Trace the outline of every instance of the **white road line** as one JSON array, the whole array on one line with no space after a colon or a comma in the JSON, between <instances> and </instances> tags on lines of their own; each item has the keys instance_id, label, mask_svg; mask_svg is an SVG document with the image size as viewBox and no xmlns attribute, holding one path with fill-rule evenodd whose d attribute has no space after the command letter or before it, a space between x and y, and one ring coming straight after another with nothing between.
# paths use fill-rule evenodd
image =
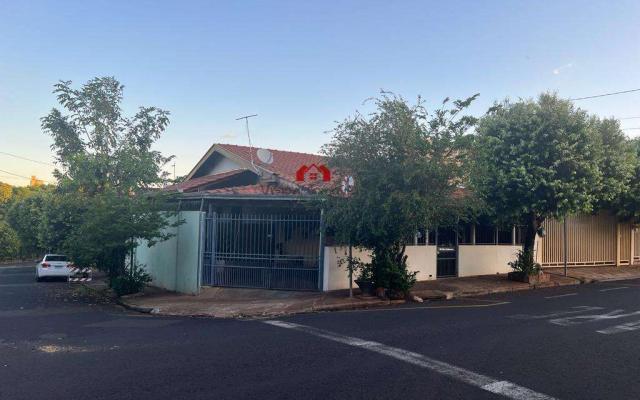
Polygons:
<instances>
[{"instance_id":1,"label":"white road line","mask_svg":"<svg viewBox=\"0 0 640 400\"><path fill-rule=\"evenodd\" d=\"M577 314L591 311L602 310L604 307L584 306L574 306L576 307L571 307L572 311L559 311L546 314L536 315L520 314L509 316L509 318L529 320L545 319L563 316L568 315Z\"/></svg>"},{"instance_id":2,"label":"white road line","mask_svg":"<svg viewBox=\"0 0 640 400\"><path fill-rule=\"evenodd\" d=\"M640 311L625 313L623 309L618 309L607 313L601 314L596 314L575 316L553 319L549 320L549 322L556 325L565 326L571 326L591 322L607 321L607 320L623 318L638 315L640 314Z\"/></svg>"},{"instance_id":3,"label":"white road line","mask_svg":"<svg viewBox=\"0 0 640 400\"><path fill-rule=\"evenodd\" d=\"M599 330L596 332L603 334L614 334L627 332L634 331L640 329L640 321L631 322Z\"/></svg>"},{"instance_id":4,"label":"white road line","mask_svg":"<svg viewBox=\"0 0 640 400\"><path fill-rule=\"evenodd\" d=\"M565 297L577 295L579 293L571 293L567 294L563 294L561 295L549 296L545 297L545 299L551 299Z\"/></svg>"},{"instance_id":5,"label":"white road line","mask_svg":"<svg viewBox=\"0 0 640 400\"><path fill-rule=\"evenodd\" d=\"M507 381L496 379L413 352L398 348L389 346L373 341L343 335L308 326L276 320L268 320L263 322L270 325L282 328L295 330L347 345L357 347L390 357L416 366L430 370L456 380L461 381L486 391L501 395L511 399L520 400L553 400L553 397L543 394Z\"/></svg>"},{"instance_id":6,"label":"white road line","mask_svg":"<svg viewBox=\"0 0 640 400\"><path fill-rule=\"evenodd\" d=\"M601 292L613 291L614 290L628 289L628 287L624 286L626 287L618 287L603 289L598 290Z\"/></svg>"}]
</instances>

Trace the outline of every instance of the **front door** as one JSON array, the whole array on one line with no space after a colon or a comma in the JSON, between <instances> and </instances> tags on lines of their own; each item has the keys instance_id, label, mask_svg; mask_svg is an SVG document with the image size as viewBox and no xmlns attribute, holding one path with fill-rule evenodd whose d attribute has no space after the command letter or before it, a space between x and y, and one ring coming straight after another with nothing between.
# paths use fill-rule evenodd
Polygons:
<instances>
[{"instance_id":1,"label":"front door","mask_svg":"<svg viewBox=\"0 0 640 400\"><path fill-rule=\"evenodd\" d=\"M449 228L441 228L437 230L436 238L437 258L437 278L448 277L452 277L457 276L457 233L455 229Z\"/></svg>"}]
</instances>

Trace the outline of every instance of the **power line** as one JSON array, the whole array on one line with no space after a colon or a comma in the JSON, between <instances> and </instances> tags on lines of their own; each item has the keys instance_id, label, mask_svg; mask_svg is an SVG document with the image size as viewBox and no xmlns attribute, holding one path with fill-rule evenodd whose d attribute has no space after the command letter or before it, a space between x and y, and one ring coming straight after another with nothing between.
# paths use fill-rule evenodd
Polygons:
<instances>
[{"instance_id":1,"label":"power line","mask_svg":"<svg viewBox=\"0 0 640 400\"><path fill-rule=\"evenodd\" d=\"M640 127L634 127L630 128L623 128L623 130L639 130L640 128Z\"/></svg>"},{"instance_id":2,"label":"power line","mask_svg":"<svg viewBox=\"0 0 640 400\"><path fill-rule=\"evenodd\" d=\"M574 98L568 99L572 101L580 100L596 98L621 94L640 91L640 88L636 89L634 89L616 92L602 94L577 98Z\"/></svg>"},{"instance_id":3,"label":"power line","mask_svg":"<svg viewBox=\"0 0 640 400\"><path fill-rule=\"evenodd\" d=\"M13 176L22 178L31 180L31 177L29 177L18 174L8 171L0 169L0 172L2 172ZM49 183L53 183L50 181L45 181L45 182Z\"/></svg>"},{"instance_id":4,"label":"power line","mask_svg":"<svg viewBox=\"0 0 640 400\"><path fill-rule=\"evenodd\" d=\"M2 151L0 151L0 154L2 154L6 155L20 159L37 163L44 165L51 166L55 167L55 165L53 164L37 160L32 159L14 154Z\"/></svg>"},{"instance_id":5,"label":"power line","mask_svg":"<svg viewBox=\"0 0 640 400\"><path fill-rule=\"evenodd\" d=\"M631 117L617 118L620 120L636 119L640 119L640 116L635 116Z\"/></svg>"}]
</instances>

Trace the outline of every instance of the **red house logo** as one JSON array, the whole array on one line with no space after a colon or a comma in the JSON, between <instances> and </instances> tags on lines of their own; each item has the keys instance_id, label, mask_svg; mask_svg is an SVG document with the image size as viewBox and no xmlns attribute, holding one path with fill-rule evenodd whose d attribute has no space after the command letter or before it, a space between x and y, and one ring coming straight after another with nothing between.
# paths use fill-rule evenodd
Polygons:
<instances>
[{"instance_id":1,"label":"red house logo","mask_svg":"<svg viewBox=\"0 0 640 400\"><path fill-rule=\"evenodd\" d=\"M311 164L310 166L302 165L296 172L296 181L300 182L309 181L313 182L321 180L328 183L331 179L331 175L330 171L326 166L322 165Z\"/></svg>"}]
</instances>

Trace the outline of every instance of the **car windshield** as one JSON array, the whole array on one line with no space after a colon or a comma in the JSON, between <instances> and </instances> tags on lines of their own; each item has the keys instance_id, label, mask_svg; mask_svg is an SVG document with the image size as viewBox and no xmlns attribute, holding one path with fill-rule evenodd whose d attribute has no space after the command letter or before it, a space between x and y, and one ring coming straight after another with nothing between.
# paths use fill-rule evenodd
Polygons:
<instances>
[{"instance_id":1,"label":"car windshield","mask_svg":"<svg viewBox=\"0 0 640 400\"><path fill-rule=\"evenodd\" d=\"M54 261L52 262L59 261L64 261L64 262L68 261L68 258L66 256L62 255L49 255L45 257L45 261Z\"/></svg>"}]
</instances>

